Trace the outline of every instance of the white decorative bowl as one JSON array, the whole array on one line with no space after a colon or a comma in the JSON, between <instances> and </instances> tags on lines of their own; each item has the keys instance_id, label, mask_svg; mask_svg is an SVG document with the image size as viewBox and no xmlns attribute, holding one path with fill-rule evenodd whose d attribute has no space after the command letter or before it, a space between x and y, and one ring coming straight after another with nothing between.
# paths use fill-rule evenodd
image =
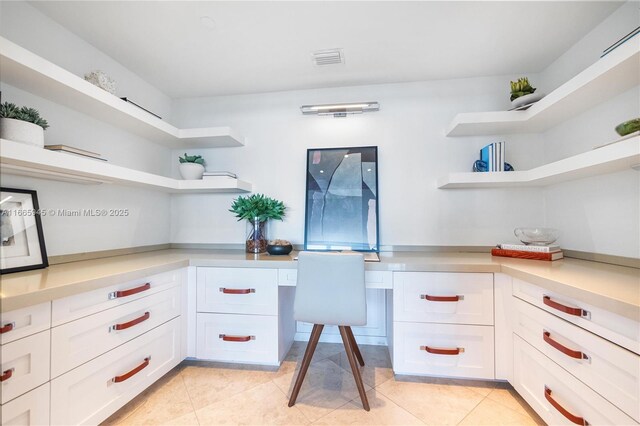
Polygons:
<instances>
[{"instance_id":1,"label":"white decorative bowl","mask_svg":"<svg viewBox=\"0 0 640 426\"><path fill-rule=\"evenodd\" d=\"M553 243L559 238L559 231L552 228L516 228L514 231L515 236L523 243L527 245L534 245L545 246Z\"/></svg>"},{"instance_id":2,"label":"white decorative bowl","mask_svg":"<svg viewBox=\"0 0 640 426\"><path fill-rule=\"evenodd\" d=\"M40 126L30 122L16 119L0 118L0 138L32 145L42 148L44 147L44 129Z\"/></svg>"},{"instance_id":3,"label":"white decorative bowl","mask_svg":"<svg viewBox=\"0 0 640 426\"><path fill-rule=\"evenodd\" d=\"M534 103L540 100L544 97L544 94L540 93L530 93L532 94L525 95L517 98L512 101L511 100L512 105L514 108L521 107L521 106L529 104Z\"/></svg>"},{"instance_id":4,"label":"white decorative bowl","mask_svg":"<svg viewBox=\"0 0 640 426\"><path fill-rule=\"evenodd\" d=\"M198 180L202 179L203 174L205 170L204 166L200 164L196 163L179 163L179 170L181 175L184 180Z\"/></svg>"}]
</instances>

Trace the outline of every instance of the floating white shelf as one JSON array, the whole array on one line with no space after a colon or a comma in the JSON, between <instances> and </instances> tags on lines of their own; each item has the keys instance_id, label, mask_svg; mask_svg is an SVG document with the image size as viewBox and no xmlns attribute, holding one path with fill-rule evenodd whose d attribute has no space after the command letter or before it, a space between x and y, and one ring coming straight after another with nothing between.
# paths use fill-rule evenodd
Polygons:
<instances>
[{"instance_id":1,"label":"floating white shelf","mask_svg":"<svg viewBox=\"0 0 640 426\"><path fill-rule=\"evenodd\" d=\"M141 136L153 142L176 149L226 147L244 146L244 137L229 127L220 127L179 129L96 86L8 40L0 36L0 81L68 107ZM143 104L144 100L135 100Z\"/></svg>"},{"instance_id":2,"label":"floating white shelf","mask_svg":"<svg viewBox=\"0 0 640 426\"><path fill-rule=\"evenodd\" d=\"M526 171L502 172L453 173L438 180L438 188L443 189L472 188L493 188L545 186L571 180L625 170L640 165L640 136L635 136L631 138Z\"/></svg>"},{"instance_id":3,"label":"floating white shelf","mask_svg":"<svg viewBox=\"0 0 640 426\"><path fill-rule=\"evenodd\" d=\"M51 151L8 140L0 139L0 171L4 174L22 175L71 182L90 184L109 183L116 183L124 185L142 187L172 193L232 193L251 192L251 183L228 177L218 177L214 179L200 180L180 180L152 174L74 155Z\"/></svg>"},{"instance_id":4,"label":"floating white shelf","mask_svg":"<svg viewBox=\"0 0 640 426\"><path fill-rule=\"evenodd\" d=\"M491 135L519 133L535 133L544 131L612 97L640 84L640 37L636 37L616 49L524 111L500 111L469 113L461 113L456 115L447 132L447 136Z\"/></svg>"}]
</instances>

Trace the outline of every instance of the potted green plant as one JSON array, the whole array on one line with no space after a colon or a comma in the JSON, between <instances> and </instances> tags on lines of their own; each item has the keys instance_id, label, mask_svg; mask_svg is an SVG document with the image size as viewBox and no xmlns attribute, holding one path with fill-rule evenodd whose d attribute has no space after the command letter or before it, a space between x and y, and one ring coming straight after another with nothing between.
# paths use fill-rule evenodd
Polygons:
<instances>
[{"instance_id":1,"label":"potted green plant","mask_svg":"<svg viewBox=\"0 0 640 426\"><path fill-rule=\"evenodd\" d=\"M267 247L267 231L266 227L268 219L282 220L285 215L286 208L283 202L267 197L262 194L255 194L246 197L240 196L233 201L230 211L235 214L239 221L246 220L248 224L248 228L246 244L246 251L252 253L262 253L266 251Z\"/></svg>"},{"instance_id":2,"label":"potted green plant","mask_svg":"<svg viewBox=\"0 0 640 426\"><path fill-rule=\"evenodd\" d=\"M510 81L511 93L510 99L514 107L518 107L530 104L542 99L543 95L539 94L534 94L536 88L532 87L529 82L527 77L523 77L515 81Z\"/></svg>"},{"instance_id":3,"label":"potted green plant","mask_svg":"<svg viewBox=\"0 0 640 426\"><path fill-rule=\"evenodd\" d=\"M179 170L181 175L183 179L188 180L197 180L202 179L203 174L205 170L204 166L205 162L203 158L199 155L190 156L185 153L183 157L179 157Z\"/></svg>"},{"instance_id":4,"label":"potted green plant","mask_svg":"<svg viewBox=\"0 0 640 426\"><path fill-rule=\"evenodd\" d=\"M49 126L46 120L42 118L37 110L29 107L19 107L12 103L6 102L0 105L0 138L33 145L44 148L44 132Z\"/></svg>"}]
</instances>

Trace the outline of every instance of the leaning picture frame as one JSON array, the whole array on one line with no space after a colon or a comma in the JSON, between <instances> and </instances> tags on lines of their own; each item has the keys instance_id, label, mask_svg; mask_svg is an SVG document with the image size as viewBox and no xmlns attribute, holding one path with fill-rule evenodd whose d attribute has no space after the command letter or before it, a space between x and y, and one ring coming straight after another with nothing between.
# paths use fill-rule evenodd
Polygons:
<instances>
[{"instance_id":1,"label":"leaning picture frame","mask_svg":"<svg viewBox=\"0 0 640 426\"><path fill-rule=\"evenodd\" d=\"M46 268L48 263L37 195L36 191L1 187L0 192L0 274L4 274Z\"/></svg>"},{"instance_id":2,"label":"leaning picture frame","mask_svg":"<svg viewBox=\"0 0 640 426\"><path fill-rule=\"evenodd\" d=\"M377 146L329 148L307 149L306 199L305 206L305 232L304 249L320 251L342 251L379 252L378 153Z\"/></svg>"}]
</instances>

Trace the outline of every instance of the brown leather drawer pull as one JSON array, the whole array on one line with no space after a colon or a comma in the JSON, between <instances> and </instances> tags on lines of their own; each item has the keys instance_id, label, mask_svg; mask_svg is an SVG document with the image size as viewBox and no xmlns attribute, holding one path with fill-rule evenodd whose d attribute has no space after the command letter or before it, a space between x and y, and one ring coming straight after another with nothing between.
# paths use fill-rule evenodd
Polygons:
<instances>
[{"instance_id":1,"label":"brown leather drawer pull","mask_svg":"<svg viewBox=\"0 0 640 426\"><path fill-rule=\"evenodd\" d=\"M15 323L11 322L13 323L8 323L1 327L0 330L0 334L3 334L13 330L15 326Z\"/></svg>"},{"instance_id":2,"label":"brown leather drawer pull","mask_svg":"<svg viewBox=\"0 0 640 426\"><path fill-rule=\"evenodd\" d=\"M552 391L545 385L545 397L548 402L559 412L566 418L574 424L586 426L589 423L583 418L575 415L571 413L559 404L552 396Z\"/></svg>"},{"instance_id":3,"label":"brown leather drawer pull","mask_svg":"<svg viewBox=\"0 0 640 426\"><path fill-rule=\"evenodd\" d=\"M460 295L450 296L435 296L426 294L422 294L421 293L420 298L428 301L441 302L457 302L461 300L464 300L464 296Z\"/></svg>"},{"instance_id":4,"label":"brown leather drawer pull","mask_svg":"<svg viewBox=\"0 0 640 426\"><path fill-rule=\"evenodd\" d=\"M589 319L590 315L588 311L584 310L581 308L576 308L564 305L551 299L551 297L544 295L543 298L543 303L548 306L562 312L567 314L585 318Z\"/></svg>"},{"instance_id":5,"label":"brown leather drawer pull","mask_svg":"<svg viewBox=\"0 0 640 426\"><path fill-rule=\"evenodd\" d=\"M221 334L219 336L223 341L236 342L247 342L251 340L255 340L255 336L248 335L246 336L237 336Z\"/></svg>"},{"instance_id":6,"label":"brown leather drawer pull","mask_svg":"<svg viewBox=\"0 0 640 426\"><path fill-rule=\"evenodd\" d=\"M152 356L147 356L144 360L140 365L136 367L132 370L124 374L119 376L115 376L112 380L112 382L117 383L123 382L127 380L138 373L149 365L151 357Z\"/></svg>"},{"instance_id":7,"label":"brown leather drawer pull","mask_svg":"<svg viewBox=\"0 0 640 426\"><path fill-rule=\"evenodd\" d=\"M420 346L420 350L424 350L429 353L433 354L444 355L458 355L464 352L464 348L435 348L427 346Z\"/></svg>"},{"instance_id":8,"label":"brown leather drawer pull","mask_svg":"<svg viewBox=\"0 0 640 426\"><path fill-rule=\"evenodd\" d=\"M14 368L10 368L10 369L4 371L0 377L0 382L3 382L11 378L13 374L14 370Z\"/></svg>"},{"instance_id":9,"label":"brown leather drawer pull","mask_svg":"<svg viewBox=\"0 0 640 426\"><path fill-rule=\"evenodd\" d=\"M218 290L224 294L246 294L255 293L255 289L250 288L244 289L232 289L222 287Z\"/></svg>"},{"instance_id":10,"label":"brown leather drawer pull","mask_svg":"<svg viewBox=\"0 0 640 426\"><path fill-rule=\"evenodd\" d=\"M583 352L570 349L563 345L553 339L548 331L543 331L543 337L544 341L554 348L566 355L572 358L577 359L589 359L589 357L585 354Z\"/></svg>"},{"instance_id":11,"label":"brown leather drawer pull","mask_svg":"<svg viewBox=\"0 0 640 426\"><path fill-rule=\"evenodd\" d=\"M149 283L145 283L145 284L131 289L119 291L114 291L116 292L109 293L108 298L110 299L114 299L131 296L141 292L149 290L151 288L151 284Z\"/></svg>"},{"instance_id":12,"label":"brown leather drawer pull","mask_svg":"<svg viewBox=\"0 0 640 426\"><path fill-rule=\"evenodd\" d=\"M127 329L147 320L150 318L150 312L145 312L143 315L137 318L130 321L124 323L116 324L110 327L110 331L118 331Z\"/></svg>"}]
</instances>

